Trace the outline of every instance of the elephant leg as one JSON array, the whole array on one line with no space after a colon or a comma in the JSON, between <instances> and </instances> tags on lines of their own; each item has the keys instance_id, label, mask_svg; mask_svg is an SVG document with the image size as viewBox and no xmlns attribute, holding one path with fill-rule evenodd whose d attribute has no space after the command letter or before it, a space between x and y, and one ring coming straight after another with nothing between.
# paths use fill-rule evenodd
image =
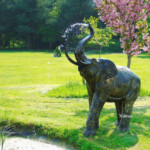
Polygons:
<instances>
[{"instance_id":1,"label":"elephant leg","mask_svg":"<svg viewBox=\"0 0 150 150\"><path fill-rule=\"evenodd\" d=\"M117 119L117 120L115 124L117 125L115 126L119 126L121 118L120 116L122 111L121 107L122 109L122 102L115 102L116 109Z\"/></svg>"},{"instance_id":2,"label":"elephant leg","mask_svg":"<svg viewBox=\"0 0 150 150\"><path fill-rule=\"evenodd\" d=\"M87 83L87 89L88 95L89 99L88 97L89 103L89 111L92 103L92 101L94 94L94 93L92 89L92 87L91 89Z\"/></svg>"},{"instance_id":3,"label":"elephant leg","mask_svg":"<svg viewBox=\"0 0 150 150\"><path fill-rule=\"evenodd\" d=\"M104 102L100 102L100 106L96 117L95 124L95 129L98 129L99 127L99 117L103 107L105 103Z\"/></svg>"},{"instance_id":4,"label":"elephant leg","mask_svg":"<svg viewBox=\"0 0 150 150\"><path fill-rule=\"evenodd\" d=\"M140 82L139 80L137 81L138 80L133 80L131 89L130 90L125 99L122 103L122 108L121 119L120 124L118 130L121 131L128 131L129 129L129 125L132 111L133 107L133 105L138 96L140 89L140 85L139 87Z\"/></svg>"},{"instance_id":5,"label":"elephant leg","mask_svg":"<svg viewBox=\"0 0 150 150\"><path fill-rule=\"evenodd\" d=\"M90 94L89 97L88 101L89 99L89 111L92 103L93 95L93 94Z\"/></svg>"},{"instance_id":6,"label":"elephant leg","mask_svg":"<svg viewBox=\"0 0 150 150\"><path fill-rule=\"evenodd\" d=\"M83 135L88 136L95 136L96 134L96 130L98 126L99 118L100 113L103 107L104 103L99 97L99 93L97 92L96 92L93 97L92 102L89 113L88 118L86 124L87 127L86 128L84 132L83 131Z\"/></svg>"},{"instance_id":7,"label":"elephant leg","mask_svg":"<svg viewBox=\"0 0 150 150\"><path fill-rule=\"evenodd\" d=\"M120 116L121 118L119 126L118 131L122 131L125 132L129 131L129 125L132 111L133 107L134 101L126 101L122 102L122 112Z\"/></svg>"}]
</instances>

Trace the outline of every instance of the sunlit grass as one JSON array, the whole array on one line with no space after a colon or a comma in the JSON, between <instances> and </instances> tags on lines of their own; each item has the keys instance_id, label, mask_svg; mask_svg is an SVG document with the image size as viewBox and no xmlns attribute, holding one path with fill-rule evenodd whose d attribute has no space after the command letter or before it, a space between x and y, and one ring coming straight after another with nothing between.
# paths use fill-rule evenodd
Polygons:
<instances>
[{"instance_id":1,"label":"sunlit grass","mask_svg":"<svg viewBox=\"0 0 150 150\"><path fill-rule=\"evenodd\" d=\"M60 86L46 92L45 96L53 97L58 98L68 98L66 97L75 98L83 98L88 97L88 95L86 85L82 84L84 83L74 82L74 83L72 82L68 82L67 84ZM139 96L150 96L150 90L145 90L141 89L140 92Z\"/></svg>"},{"instance_id":2,"label":"sunlit grass","mask_svg":"<svg viewBox=\"0 0 150 150\"><path fill-rule=\"evenodd\" d=\"M97 137L88 138L82 137L82 132L85 128L86 121L88 113L88 102L87 98L69 98L72 92L78 95L85 93L86 95L86 88L82 91L75 92L77 87L78 89L80 85L84 87L82 80L78 72L78 68L67 61L67 60L64 56L60 58L52 58L53 53L29 52L4 52L0 54L0 123L1 127L8 125L8 124L13 126L17 129L33 130L33 126L39 135L46 135L51 138L57 138L63 140L76 146L80 149L87 150L98 149L134 149L147 150L149 149L150 133L150 98L148 97L139 98L136 102L134 108L130 126L130 133L118 133L114 124L116 117L114 104L108 103L105 105L100 118L100 127L97 131ZM150 62L150 56L141 55L141 56L133 58L131 68L142 80L142 89L149 90L150 80L149 81L150 69L149 70ZM126 65L126 56L122 54L104 54L101 56L110 59L118 65ZM59 91L60 95L58 97L62 94L67 94L67 98L52 98L48 96L50 90L55 88L58 87L57 92ZM99 57L96 54L92 55L90 53L89 57ZM59 89L59 86L63 86L65 89Z\"/></svg>"},{"instance_id":3,"label":"sunlit grass","mask_svg":"<svg viewBox=\"0 0 150 150\"><path fill-rule=\"evenodd\" d=\"M51 84L49 85L64 84L69 82L82 82L82 80L78 72L78 68L74 65L69 62L63 54L63 57L59 58L55 58L53 57L53 53L31 52L10 52L6 53L2 52L4 53L0 53L0 70L1 68L0 75L1 79L0 80L0 86L14 86L27 85L31 86L34 85ZM150 74L150 68L149 70L150 62L150 56L140 55L140 56L132 58L131 69L141 78L142 84L142 89L148 90L149 88L150 82L149 78ZM126 66L127 61L126 56L127 55L121 54L102 54L101 58L106 58L111 60L115 62L116 65L121 65ZM86 54L90 57L98 58L100 56L97 54ZM73 54L71 54L71 57L73 57Z\"/></svg>"},{"instance_id":4,"label":"sunlit grass","mask_svg":"<svg viewBox=\"0 0 150 150\"><path fill-rule=\"evenodd\" d=\"M78 82L68 82L67 84L60 86L51 90L45 94L46 96L60 98L82 98L87 97L87 94L86 85L83 84Z\"/></svg>"}]
</instances>

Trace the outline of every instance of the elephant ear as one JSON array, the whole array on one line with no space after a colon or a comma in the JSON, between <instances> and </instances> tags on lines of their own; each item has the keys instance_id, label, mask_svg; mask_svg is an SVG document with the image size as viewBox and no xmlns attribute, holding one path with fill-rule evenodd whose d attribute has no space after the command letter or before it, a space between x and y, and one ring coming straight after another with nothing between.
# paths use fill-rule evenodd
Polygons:
<instances>
[{"instance_id":1,"label":"elephant ear","mask_svg":"<svg viewBox=\"0 0 150 150\"><path fill-rule=\"evenodd\" d=\"M118 71L115 64L111 61L107 59L99 59L100 64L100 68L102 69L101 75L104 80L108 80L107 79L115 77L118 73Z\"/></svg>"}]
</instances>

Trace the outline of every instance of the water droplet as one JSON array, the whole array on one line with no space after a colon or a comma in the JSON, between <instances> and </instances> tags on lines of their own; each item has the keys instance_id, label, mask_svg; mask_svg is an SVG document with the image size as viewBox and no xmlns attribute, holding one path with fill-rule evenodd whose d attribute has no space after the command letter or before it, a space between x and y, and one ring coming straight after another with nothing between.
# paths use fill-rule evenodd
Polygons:
<instances>
[{"instance_id":1,"label":"water droplet","mask_svg":"<svg viewBox=\"0 0 150 150\"><path fill-rule=\"evenodd\" d=\"M79 36L88 26L88 24L82 23L76 23L72 25L67 28L63 34L62 37L64 40L64 44L59 47L61 48L65 47L68 48L68 46L70 50L74 50L76 48L77 44L79 41L81 37Z\"/></svg>"}]
</instances>

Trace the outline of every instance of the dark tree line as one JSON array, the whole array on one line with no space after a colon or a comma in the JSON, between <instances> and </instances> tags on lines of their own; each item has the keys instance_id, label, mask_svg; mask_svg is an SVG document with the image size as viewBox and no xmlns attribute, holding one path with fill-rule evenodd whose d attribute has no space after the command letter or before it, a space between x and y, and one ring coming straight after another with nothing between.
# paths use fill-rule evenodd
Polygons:
<instances>
[{"instance_id":1,"label":"dark tree line","mask_svg":"<svg viewBox=\"0 0 150 150\"><path fill-rule=\"evenodd\" d=\"M94 5L93 0L1 0L0 3L0 48L20 48L37 49L46 48L51 49L57 46L63 41L61 36L64 30L70 25L77 22L83 22L84 17L88 18L91 16L97 16L97 12Z\"/></svg>"}]
</instances>

